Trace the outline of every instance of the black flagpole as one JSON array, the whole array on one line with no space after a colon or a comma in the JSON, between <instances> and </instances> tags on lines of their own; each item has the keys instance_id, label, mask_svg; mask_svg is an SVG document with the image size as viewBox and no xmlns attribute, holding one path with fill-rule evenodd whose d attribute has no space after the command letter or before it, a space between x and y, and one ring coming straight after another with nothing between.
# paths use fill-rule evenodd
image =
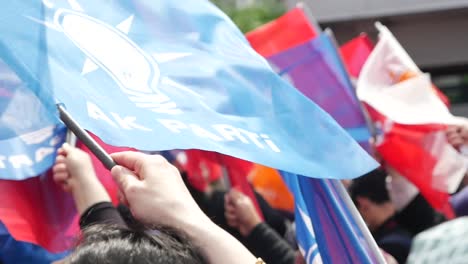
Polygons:
<instances>
[{"instance_id":1,"label":"black flagpole","mask_svg":"<svg viewBox=\"0 0 468 264\"><path fill-rule=\"evenodd\" d=\"M57 108L59 112L60 119L65 123L69 130L71 130L81 142L88 147L91 152L95 155L108 170L111 170L116 164L109 154L74 120L71 116L61 104L57 104Z\"/></svg>"}]
</instances>

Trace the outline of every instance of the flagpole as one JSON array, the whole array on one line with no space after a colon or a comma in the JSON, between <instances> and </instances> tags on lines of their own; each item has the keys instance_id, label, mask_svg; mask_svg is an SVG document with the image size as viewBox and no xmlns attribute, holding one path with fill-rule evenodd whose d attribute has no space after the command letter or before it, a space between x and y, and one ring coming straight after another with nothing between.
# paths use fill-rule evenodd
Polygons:
<instances>
[{"instance_id":1,"label":"flagpole","mask_svg":"<svg viewBox=\"0 0 468 264\"><path fill-rule=\"evenodd\" d=\"M310 23L316 31L317 34L319 34L323 31L322 30L317 20L316 20L307 4L301 1L296 4L296 7L303 10Z\"/></svg>"},{"instance_id":2,"label":"flagpole","mask_svg":"<svg viewBox=\"0 0 468 264\"><path fill-rule=\"evenodd\" d=\"M331 180L331 181L338 193L338 194L342 199L349 210L359 229L360 229L369 248L374 254L379 264L387 264L381 250L378 246L376 242L355 205L351 199L346 189L343 185L341 181L337 180Z\"/></svg>"},{"instance_id":3,"label":"flagpole","mask_svg":"<svg viewBox=\"0 0 468 264\"><path fill-rule=\"evenodd\" d=\"M59 112L60 119L62 120L69 130L71 130L76 136L102 163L110 171L116 164L109 154L80 126L72 117L61 104L57 104L57 108Z\"/></svg>"},{"instance_id":4,"label":"flagpole","mask_svg":"<svg viewBox=\"0 0 468 264\"><path fill-rule=\"evenodd\" d=\"M382 253L375 240L370 232L361 215L358 211L355 205L351 199L346 189L343 185L341 181L337 180L331 180L336 189L339 195L344 201L346 206L350 211L351 215L361 231L370 249L374 254L377 259L378 263L387 264ZM341 63L342 68L346 71L349 83L353 89L354 95L358 102L358 104L365 118L366 124L368 127L374 140L376 139L376 130L372 122L368 113L358 99L354 85L349 78L350 75L347 68L346 68L341 56L339 58ZM339 52L339 47L337 42L331 29L327 28L324 33L329 36L333 43L337 52Z\"/></svg>"}]
</instances>

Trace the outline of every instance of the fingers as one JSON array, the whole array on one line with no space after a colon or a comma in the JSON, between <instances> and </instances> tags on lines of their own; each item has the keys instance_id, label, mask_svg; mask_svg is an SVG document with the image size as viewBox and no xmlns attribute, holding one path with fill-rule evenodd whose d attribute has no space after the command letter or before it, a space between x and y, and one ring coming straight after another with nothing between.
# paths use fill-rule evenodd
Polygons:
<instances>
[{"instance_id":1,"label":"fingers","mask_svg":"<svg viewBox=\"0 0 468 264\"><path fill-rule=\"evenodd\" d=\"M127 168L132 171L139 173L144 163L148 157L148 155L138 152L128 151L124 151L126 152L120 152L111 154L111 156L117 164Z\"/></svg>"},{"instance_id":2,"label":"fingers","mask_svg":"<svg viewBox=\"0 0 468 264\"><path fill-rule=\"evenodd\" d=\"M458 126L450 126L446 129L446 133L458 133L460 129L460 127Z\"/></svg>"},{"instance_id":3,"label":"fingers","mask_svg":"<svg viewBox=\"0 0 468 264\"><path fill-rule=\"evenodd\" d=\"M57 154L60 155L67 156L67 154L71 151L72 147L67 143L66 142L57 150Z\"/></svg>"},{"instance_id":4,"label":"fingers","mask_svg":"<svg viewBox=\"0 0 468 264\"><path fill-rule=\"evenodd\" d=\"M63 189L68 192L69 191L71 190L71 186L69 185L68 180L70 179L70 175L68 172L66 165L63 163L57 163L53 168L53 178L56 183L62 186Z\"/></svg>"},{"instance_id":5,"label":"fingers","mask_svg":"<svg viewBox=\"0 0 468 264\"><path fill-rule=\"evenodd\" d=\"M229 206L225 206L225 213L224 213L226 221L230 227L236 227L240 224L239 223L237 215L236 210L233 206L227 205Z\"/></svg>"},{"instance_id":6,"label":"fingers","mask_svg":"<svg viewBox=\"0 0 468 264\"><path fill-rule=\"evenodd\" d=\"M54 173L53 177L55 182L62 184L66 182L69 178L69 174L66 172L60 172L58 173Z\"/></svg>"},{"instance_id":7,"label":"fingers","mask_svg":"<svg viewBox=\"0 0 468 264\"><path fill-rule=\"evenodd\" d=\"M67 156L65 155L67 154L64 148L60 147L57 151L57 155L63 156Z\"/></svg>"},{"instance_id":8,"label":"fingers","mask_svg":"<svg viewBox=\"0 0 468 264\"><path fill-rule=\"evenodd\" d=\"M56 158L56 164L61 163L65 163L66 159L64 155L58 155Z\"/></svg>"},{"instance_id":9,"label":"fingers","mask_svg":"<svg viewBox=\"0 0 468 264\"><path fill-rule=\"evenodd\" d=\"M118 199L120 202L121 203L126 206L129 207L129 204L125 196L119 188L118 193Z\"/></svg>"},{"instance_id":10,"label":"fingers","mask_svg":"<svg viewBox=\"0 0 468 264\"><path fill-rule=\"evenodd\" d=\"M233 200L235 201L243 198L244 194L239 191L235 189L232 189L230 192L230 194Z\"/></svg>"},{"instance_id":11,"label":"fingers","mask_svg":"<svg viewBox=\"0 0 468 264\"><path fill-rule=\"evenodd\" d=\"M120 190L121 190L125 197L127 197L129 193L134 192L135 192L137 188L141 186L142 183L134 173L127 169L119 165L112 167L111 173Z\"/></svg>"},{"instance_id":12,"label":"fingers","mask_svg":"<svg viewBox=\"0 0 468 264\"><path fill-rule=\"evenodd\" d=\"M61 148L67 153L73 149L73 147L71 145L66 142L62 145L62 146Z\"/></svg>"}]
</instances>

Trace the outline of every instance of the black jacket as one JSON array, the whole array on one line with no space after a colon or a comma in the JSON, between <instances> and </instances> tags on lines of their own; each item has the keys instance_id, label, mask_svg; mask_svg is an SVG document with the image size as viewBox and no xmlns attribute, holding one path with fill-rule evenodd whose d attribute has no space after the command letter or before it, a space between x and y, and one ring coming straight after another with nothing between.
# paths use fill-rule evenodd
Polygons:
<instances>
[{"instance_id":1,"label":"black jacket","mask_svg":"<svg viewBox=\"0 0 468 264\"><path fill-rule=\"evenodd\" d=\"M400 263L405 263L410 251L412 240L411 234L401 227L393 216L382 225L376 230L372 233L379 247L391 255Z\"/></svg>"},{"instance_id":2,"label":"black jacket","mask_svg":"<svg viewBox=\"0 0 468 264\"><path fill-rule=\"evenodd\" d=\"M279 236L277 232L270 227L265 223L261 223L256 226L248 236L244 239L246 246L255 256L260 257L268 264L294 264L296 255L294 250L290 247L288 243Z\"/></svg>"}]
</instances>

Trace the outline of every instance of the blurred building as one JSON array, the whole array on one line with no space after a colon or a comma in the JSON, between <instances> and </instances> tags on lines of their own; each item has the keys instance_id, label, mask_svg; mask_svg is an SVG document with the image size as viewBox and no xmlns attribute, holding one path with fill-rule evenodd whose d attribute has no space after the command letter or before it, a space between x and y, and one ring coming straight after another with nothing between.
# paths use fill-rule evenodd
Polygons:
<instances>
[{"instance_id":1,"label":"blurred building","mask_svg":"<svg viewBox=\"0 0 468 264\"><path fill-rule=\"evenodd\" d=\"M335 0L303 0L313 15L322 26L332 28L339 42L343 42L352 38L362 32L368 32L375 39L376 32L374 22L379 21L388 26L415 61L423 70L432 74L434 82L449 96L454 106L452 110L455 114L468 116L468 0ZM294 0L284 0L289 8L295 6L298 1Z\"/></svg>"}]
</instances>

